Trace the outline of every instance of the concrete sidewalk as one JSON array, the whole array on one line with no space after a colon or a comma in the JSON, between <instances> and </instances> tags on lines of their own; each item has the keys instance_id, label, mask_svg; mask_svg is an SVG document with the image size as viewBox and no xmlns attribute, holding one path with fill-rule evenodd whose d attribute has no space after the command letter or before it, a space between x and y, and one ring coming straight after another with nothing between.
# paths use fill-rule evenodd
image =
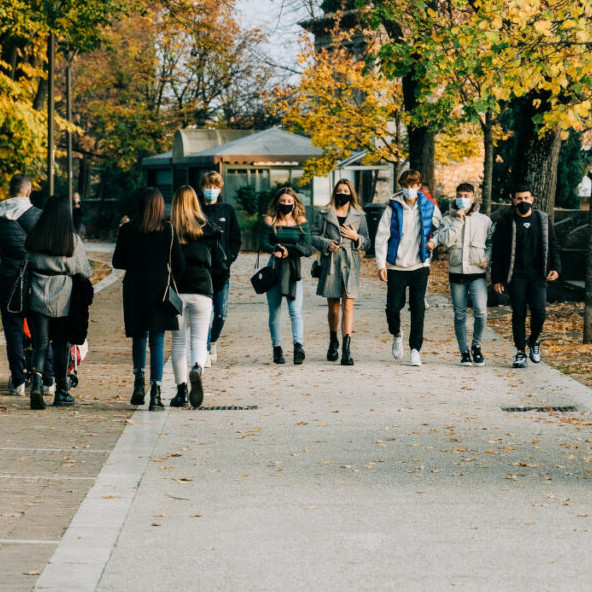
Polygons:
<instances>
[{"instance_id":1,"label":"concrete sidewalk","mask_svg":"<svg viewBox=\"0 0 592 592\"><path fill-rule=\"evenodd\" d=\"M384 285L369 277L363 280L365 296L358 301L353 342L354 368L326 362L326 301L316 296L306 263L306 362L298 368L292 365L289 326L285 309L284 340L288 365L272 365L264 299L253 294L249 283L254 257L241 254L232 284L230 313L219 349L219 362L205 374L206 398L203 410L136 411L34 589L60 592L200 589L206 591L444 590L450 588L499 591L590 590L587 561L592 550L590 390L542 363L519 372L508 367L514 349L490 332L484 348L486 367L459 367L450 306L442 298L430 297L421 369L393 361L384 315ZM575 412L507 412L502 409L522 406L545 408L576 406ZM167 400L175 390L169 365L166 380ZM244 410L223 410L224 406L242 406Z\"/></svg>"}]
</instances>

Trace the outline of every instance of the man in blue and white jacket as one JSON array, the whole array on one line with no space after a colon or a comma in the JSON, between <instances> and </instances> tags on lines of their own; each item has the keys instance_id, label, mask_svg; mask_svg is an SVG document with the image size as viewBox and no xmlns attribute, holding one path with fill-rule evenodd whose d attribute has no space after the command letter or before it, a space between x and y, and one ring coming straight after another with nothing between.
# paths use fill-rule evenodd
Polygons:
<instances>
[{"instance_id":1,"label":"man in blue and white jacket","mask_svg":"<svg viewBox=\"0 0 592 592\"><path fill-rule=\"evenodd\" d=\"M379 279L387 283L387 296L386 313L389 331L393 336L392 352L395 359L400 359L404 356L403 333L401 329L400 312L405 304L405 291L409 285L409 301L411 320L409 340L410 351L410 365L421 366L420 351L422 347L425 311L425 295L428 281L431 252L436 246L431 237L433 232L439 225L442 217L439 208L418 190L421 186L421 176L419 171L411 169L404 172L399 179L401 190L392 196L379 222L375 240L375 251Z\"/></svg>"}]
</instances>

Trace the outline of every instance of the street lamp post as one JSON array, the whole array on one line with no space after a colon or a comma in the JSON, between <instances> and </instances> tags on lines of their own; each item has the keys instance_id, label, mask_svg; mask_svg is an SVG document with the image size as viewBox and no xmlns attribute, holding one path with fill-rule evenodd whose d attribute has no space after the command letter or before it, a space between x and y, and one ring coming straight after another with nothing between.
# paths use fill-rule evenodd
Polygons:
<instances>
[{"instance_id":1,"label":"street lamp post","mask_svg":"<svg viewBox=\"0 0 592 592\"><path fill-rule=\"evenodd\" d=\"M54 123L55 101L54 78L55 60L55 36L53 32L50 32L48 40L48 149L48 187L49 197L53 196L55 192L55 127Z\"/></svg>"}]
</instances>

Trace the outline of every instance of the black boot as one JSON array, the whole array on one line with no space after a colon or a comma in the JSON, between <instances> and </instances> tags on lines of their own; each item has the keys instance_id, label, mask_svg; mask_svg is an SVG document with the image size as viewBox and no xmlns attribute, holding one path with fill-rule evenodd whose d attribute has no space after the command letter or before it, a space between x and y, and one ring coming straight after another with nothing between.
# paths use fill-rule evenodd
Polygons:
<instances>
[{"instance_id":1,"label":"black boot","mask_svg":"<svg viewBox=\"0 0 592 592\"><path fill-rule=\"evenodd\" d=\"M43 398L43 390L42 379L41 375L34 371L33 370L31 381L30 404L30 408L34 410L41 410L46 409L46 405Z\"/></svg>"},{"instance_id":2,"label":"black boot","mask_svg":"<svg viewBox=\"0 0 592 592\"><path fill-rule=\"evenodd\" d=\"M188 404L188 390L187 383L183 383L178 385L177 386L177 393L170 402L170 407L186 407Z\"/></svg>"},{"instance_id":3,"label":"black boot","mask_svg":"<svg viewBox=\"0 0 592 592\"><path fill-rule=\"evenodd\" d=\"M136 368L134 371L135 378L134 379L134 388L132 396L130 402L131 405L143 405L145 402L145 385L144 368Z\"/></svg>"},{"instance_id":4,"label":"black boot","mask_svg":"<svg viewBox=\"0 0 592 592\"><path fill-rule=\"evenodd\" d=\"M305 359L305 353L302 344L298 343L294 343L294 351L293 355L294 359L294 364L297 365L301 365Z\"/></svg>"},{"instance_id":5,"label":"black boot","mask_svg":"<svg viewBox=\"0 0 592 592\"><path fill-rule=\"evenodd\" d=\"M61 407L70 406L74 405L75 400L73 396L69 394L67 384L64 380L56 380L56 390L53 403L53 406Z\"/></svg>"},{"instance_id":6,"label":"black boot","mask_svg":"<svg viewBox=\"0 0 592 592\"><path fill-rule=\"evenodd\" d=\"M149 407L149 411L164 411L164 406L161 400L161 388L159 384L154 380L151 383L150 398Z\"/></svg>"},{"instance_id":7,"label":"black boot","mask_svg":"<svg viewBox=\"0 0 592 592\"><path fill-rule=\"evenodd\" d=\"M276 364L285 364L285 360L282 347L280 346L275 346L273 349L273 362Z\"/></svg>"},{"instance_id":8,"label":"black boot","mask_svg":"<svg viewBox=\"0 0 592 592\"><path fill-rule=\"evenodd\" d=\"M204 397L202 378L203 371L201 367L196 363L191 370L189 376L191 387L189 394L189 403L193 409L197 409L202 405Z\"/></svg>"},{"instance_id":9,"label":"black boot","mask_svg":"<svg viewBox=\"0 0 592 592\"><path fill-rule=\"evenodd\" d=\"M339 346L339 342L337 336L337 332L330 331L330 340L329 347L327 351L327 357L326 355L328 361L336 361L339 356L338 350Z\"/></svg>"},{"instance_id":10,"label":"black boot","mask_svg":"<svg viewBox=\"0 0 592 592\"><path fill-rule=\"evenodd\" d=\"M348 334L343 337L343 344L341 361L341 365L354 365L354 361L351 355L350 350L351 338Z\"/></svg>"}]
</instances>

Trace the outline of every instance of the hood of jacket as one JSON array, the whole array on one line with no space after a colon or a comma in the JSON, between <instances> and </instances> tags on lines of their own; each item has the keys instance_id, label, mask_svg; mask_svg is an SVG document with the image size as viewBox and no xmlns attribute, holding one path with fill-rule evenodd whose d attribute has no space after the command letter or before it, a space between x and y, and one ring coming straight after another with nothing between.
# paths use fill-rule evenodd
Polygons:
<instances>
[{"instance_id":1,"label":"hood of jacket","mask_svg":"<svg viewBox=\"0 0 592 592\"><path fill-rule=\"evenodd\" d=\"M6 218L4 219L15 221L19 218L29 209L33 206L29 198L27 197L13 197L0 202L0 218Z\"/></svg>"}]
</instances>

